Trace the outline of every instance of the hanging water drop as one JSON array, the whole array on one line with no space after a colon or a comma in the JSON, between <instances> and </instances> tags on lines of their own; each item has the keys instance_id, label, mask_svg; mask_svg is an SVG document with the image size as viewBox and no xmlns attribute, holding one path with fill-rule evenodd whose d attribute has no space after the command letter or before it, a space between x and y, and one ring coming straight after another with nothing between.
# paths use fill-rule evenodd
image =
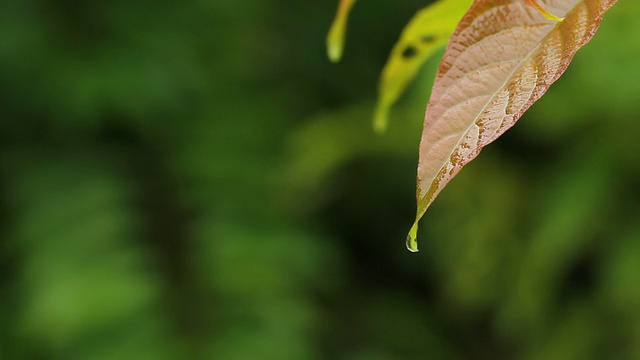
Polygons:
<instances>
[{"instance_id":1,"label":"hanging water drop","mask_svg":"<svg viewBox=\"0 0 640 360\"><path fill-rule=\"evenodd\" d=\"M409 251L414 252L418 252L417 235L418 224L418 220L416 220L410 230L407 236L406 241L406 246Z\"/></svg>"}]
</instances>

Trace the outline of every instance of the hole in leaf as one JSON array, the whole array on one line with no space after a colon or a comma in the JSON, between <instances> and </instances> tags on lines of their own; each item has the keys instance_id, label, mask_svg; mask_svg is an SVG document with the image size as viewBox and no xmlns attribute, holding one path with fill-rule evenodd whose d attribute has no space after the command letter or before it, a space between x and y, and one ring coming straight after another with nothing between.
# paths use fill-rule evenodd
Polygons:
<instances>
[{"instance_id":1,"label":"hole in leaf","mask_svg":"<svg viewBox=\"0 0 640 360\"><path fill-rule=\"evenodd\" d=\"M436 39L437 38L433 35L422 35L420 38L421 42L424 43L430 43L435 41Z\"/></svg>"},{"instance_id":2,"label":"hole in leaf","mask_svg":"<svg viewBox=\"0 0 640 360\"><path fill-rule=\"evenodd\" d=\"M417 54L417 50L414 46L410 45L405 48L405 49L402 53L402 57L406 59L412 58L413 57Z\"/></svg>"}]
</instances>

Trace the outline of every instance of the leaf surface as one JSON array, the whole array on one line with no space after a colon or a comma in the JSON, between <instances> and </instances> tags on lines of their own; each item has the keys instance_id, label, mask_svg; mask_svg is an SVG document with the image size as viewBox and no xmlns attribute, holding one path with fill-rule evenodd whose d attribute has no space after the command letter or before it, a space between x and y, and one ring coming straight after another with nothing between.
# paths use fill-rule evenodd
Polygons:
<instances>
[{"instance_id":1,"label":"leaf surface","mask_svg":"<svg viewBox=\"0 0 640 360\"><path fill-rule=\"evenodd\" d=\"M351 10L356 0L340 0L337 12L326 39L327 52L329 59L333 62L337 62L341 59L344 47L347 22Z\"/></svg>"},{"instance_id":2,"label":"leaf surface","mask_svg":"<svg viewBox=\"0 0 640 360\"><path fill-rule=\"evenodd\" d=\"M378 133L386 130L388 122L388 113L391 107L404 92L416 75L422 65L438 50L445 46L459 21L471 4L473 0L440 0L419 11L411 20L403 30L399 39L394 46L382 72L379 85L379 95L374 117L374 128Z\"/></svg>"},{"instance_id":3,"label":"leaf surface","mask_svg":"<svg viewBox=\"0 0 640 360\"><path fill-rule=\"evenodd\" d=\"M599 26L605 13L617 0L546 0L538 2L547 12L565 18L561 23L547 19L541 12L524 0L476 0L460 22L452 36L442 59L427 108L420 146L417 176L417 206L416 219L407 238L407 249L417 251L417 231L418 221L445 186L463 167L477 156L482 148L496 139L514 124L531 105L537 101L564 72L578 50L591 39Z\"/></svg>"}]
</instances>

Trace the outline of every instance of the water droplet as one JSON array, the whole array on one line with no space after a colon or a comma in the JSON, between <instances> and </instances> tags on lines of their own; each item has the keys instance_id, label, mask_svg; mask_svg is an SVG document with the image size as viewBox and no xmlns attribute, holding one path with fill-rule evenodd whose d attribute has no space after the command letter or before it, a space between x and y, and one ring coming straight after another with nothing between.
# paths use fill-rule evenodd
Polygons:
<instances>
[{"instance_id":1,"label":"water droplet","mask_svg":"<svg viewBox=\"0 0 640 360\"><path fill-rule=\"evenodd\" d=\"M406 246L409 251L414 252L418 252L417 236L418 222L416 219L407 236L406 241Z\"/></svg>"}]
</instances>

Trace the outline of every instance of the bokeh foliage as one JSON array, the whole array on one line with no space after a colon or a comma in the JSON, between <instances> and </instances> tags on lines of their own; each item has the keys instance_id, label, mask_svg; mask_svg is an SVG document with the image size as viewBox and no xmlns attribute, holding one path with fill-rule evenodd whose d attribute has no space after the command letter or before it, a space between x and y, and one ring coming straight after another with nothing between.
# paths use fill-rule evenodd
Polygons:
<instances>
[{"instance_id":1,"label":"bokeh foliage","mask_svg":"<svg viewBox=\"0 0 640 360\"><path fill-rule=\"evenodd\" d=\"M352 14L348 46L341 65L329 64L324 55L324 38L336 7L332 2L187 0L183 1L50 2L35 0L0 1L0 101L2 108L0 206L0 357L4 359L491 359L631 359L640 357L640 142L640 66L640 3L622 0L609 12L593 42L580 51L564 77L504 137L490 146L449 185L422 221L422 253L407 253L403 240L414 213L414 179L421 120L436 62L430 62L412 92L391 115L395 118L386 136L375 136L370 128L378 74L403 25L425 3L416 0L359 3Z\"/></svg>"}]
</instances>

